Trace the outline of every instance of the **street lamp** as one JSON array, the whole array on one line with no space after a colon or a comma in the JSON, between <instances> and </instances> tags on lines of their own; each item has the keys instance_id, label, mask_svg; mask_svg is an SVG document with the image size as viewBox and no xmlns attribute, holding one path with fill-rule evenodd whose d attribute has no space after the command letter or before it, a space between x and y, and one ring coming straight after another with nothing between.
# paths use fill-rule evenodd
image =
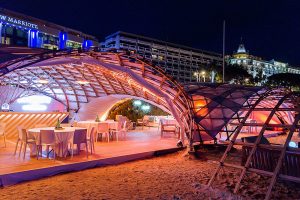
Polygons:
<instances>
[{"instance_id":1,"label":"street lamp","mask_svg":"<svg viewBox=\"0 0 300 200\"><path fill-rule=\"evenodd\" d=\"M203 82L205 82L205 78L206 72L205 71L201 71L201 72L196 71L195 73L194 71L194 76L196 76L197 83L198 82L202 81L201 80L201 75L203 78Z\"/></svg>"},{"instance_id":2,"label":"street lamp","mask_svg":"<svg viewBox=\"0 0 300 200\"><path fill-rule=\"evenodd\" d=\"M245 81L246 84L248 84L249 80L249 78L246 78Z\"/></svg>"},{"instance_id":3,"label":"street lamp","mask_svg":"<svg viewBox=\"0 0 300 200\"><path fill-rule=\"evenodd\" d=\"M203 77L204 83L205 81L205 76L206 72L204 71L201 72L201 73Z\"/></svg>"},{"instance_id":4,"label":"street lamp","mask_svg":"<svg viewBox=\"0 0 300 200\"><path fill-rule=\"evenodd\" d=\"M200 73L198 72L194 72L194 76L196 76L196 81L199 82L200 82Z\"/></svg>"}]
</instances>

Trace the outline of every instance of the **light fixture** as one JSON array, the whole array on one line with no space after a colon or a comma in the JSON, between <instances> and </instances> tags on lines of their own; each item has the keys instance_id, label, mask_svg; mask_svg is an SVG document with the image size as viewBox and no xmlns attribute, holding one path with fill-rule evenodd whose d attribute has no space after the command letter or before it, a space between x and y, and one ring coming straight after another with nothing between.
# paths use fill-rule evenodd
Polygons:
<instances>
[{"instance_id":1,"label":"light fixture","mask_svg":"<svg viewBox=\"0 0 300 200\"><path fill-rule=\"evenodd\" d=\"M7 111L5 112L9 111L10 107L11 106L7 103L3 103L1 107L1 111L5 111L3 112Z\"/></svg>"},{"instance_id":2,"label":"light fixture","mask_svg":"<svg viewBox=\"0 0 300 200\"><path fill-rule=\"evenodd\" d=\"M40 79L39 78L38 83L45 84L49 83L49 81L45 79Z\"/></svg>"},{"instance_id":3,"label":"light fixture","mask_svg":"<svg viewBox=\"0 0 300 200\"><path fill-rule=\"evenodd\" d=\"M36 104L27 104L22 106L22 110L27 111L44 111L48 108L47 107L46 105Z\"/></svg>"},{"instance_id":4,"label":"light fixture","mask_svg":"<svg viewBox=\"0 0 300 200\"><path fill-rule=\"evenodd\" d=\"M149 111L150 109L150 105L142 105L141 108L143 111Z\"/></svg>"},{"instance_id":5,"label":"light fixture","mask_svg":"<svg viewBox=\"0 0 300 200\"><path fill-rule=\"evenodd\" d=\"M296 148L297 148L297 146L296 142L291 141L290 143L289 141L289 147Z\"/></svg>"},{"instance_id":6,"label":"light fixture","mask_svg":"<svg viewBox=\"0 0 300 200\"><path fill-rule=\"evenodd\" d=\"M81 85L85 85L91 83L89 81L85 80L80 80L76 82L79 83Z\"/></svg>"},{"instance_id":7,"label":"light fixture","mask_svg":"<svg viewBox=\"0 0 300 200\"><path fill-rule=\"evenodd\" d=\"M134 106L141 106L142 102L139 100L135 100L133 103Z\"/></svg>"},{"instance_id":8,"label":"light fixture","mask_svg":"<svg viewBox=\"0 0 300 200\"><path fill-rule=\"evenodd\" d=\"M77 81L76 82L81 85L86 85L90 83L91 82L87 81L84 74L85 70L83 68L82 73L82 79Z\"/></svg>"},{"instance_id":9,"label":"light fixture","mask_svg":"<svg viewBox=\"0 0 300 200\"><path fill-rule=\"evenodd\" d=\"M51 102L51 98L47 96L41 95L32 95L34 96L30 96L22 97L18 99L17 98L17 103L22 104L50 104Z\"/></svg>"}]
</instances>

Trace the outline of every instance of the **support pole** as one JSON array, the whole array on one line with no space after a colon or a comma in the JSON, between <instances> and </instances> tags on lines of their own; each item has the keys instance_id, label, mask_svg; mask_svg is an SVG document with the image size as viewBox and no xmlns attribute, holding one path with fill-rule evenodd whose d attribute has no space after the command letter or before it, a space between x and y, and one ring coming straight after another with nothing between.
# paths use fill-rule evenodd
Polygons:
<instances>
[{"instance_id":1,"label":"support pole","mask_svg":"<svg viewBox=\"0 0 300 200\"><path fill-rule=\"evenodd\" d=\"M222 82L225 83L225 19L223 22L223 64L222 62L223 66L223 77Z\"/></svg>"}]
</instances>

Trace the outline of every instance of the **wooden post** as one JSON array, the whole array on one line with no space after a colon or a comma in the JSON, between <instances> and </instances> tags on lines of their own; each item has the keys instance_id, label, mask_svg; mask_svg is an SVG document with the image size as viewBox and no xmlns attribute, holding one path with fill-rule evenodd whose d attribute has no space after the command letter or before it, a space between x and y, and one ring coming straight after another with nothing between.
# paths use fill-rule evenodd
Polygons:
<instances>
[{"instance_id":1,"label":"wooden post","mask_svg":"<svg viewBox=\"0 0 300 200\"><path fill-rule=\"evenodd\" d=\"M292 137L298 123L300 118L300 116L298 113L295 117L295 120L292 126L285 142L280 154L280 156L277 163L275 170L274 169L273 175L271 179L270 185L269 185L267 193L265 197L265 200L269 200L271 196L272 189L276 181L277 177L282 165L285 155L288 145Z\"/></svg>"}]
</instances>

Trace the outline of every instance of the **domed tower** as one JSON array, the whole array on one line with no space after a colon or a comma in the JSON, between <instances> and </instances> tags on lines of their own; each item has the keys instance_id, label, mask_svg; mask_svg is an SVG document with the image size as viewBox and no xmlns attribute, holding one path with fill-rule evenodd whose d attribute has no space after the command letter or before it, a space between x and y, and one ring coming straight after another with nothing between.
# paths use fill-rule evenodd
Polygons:
<instances>
[{"instance_id":1,"label":"domed tower","mask_svg":"<svg viewBox=\"0 0 300 200\"><path fill-rule=\"evenodd\" d=\"M247 69L248 69L250 64L251 64L251 60L252 56L251 57L249 53L246 49L241 39L241 43L240 43L236 52L235 51L231 57L230 55L229 61L228 63L232 65L242 65Z\"/></svg>"},{"instance_id":2,"label":"domed tower","mask_svg":"<svg viewBox=\"0 0 300 200\"><path fill-rule=\"evenodd\" d=\"M249 57L249 53L247 52L245 47L243 43L241 43L238 48L237 50L238 51L234 53L233 56L234 58L241 59L247 59Z\"/></svg>"},{"instance_id":3,"label":"domed tower","mask_svg":"<svg viewBox=\"0 0 300 200\"><path fill-rule=\"evenodd\" d=\"M240 44L238 48L237 53L247 53L245 48L244 44Z\"/></svg>"}]
</instances>

